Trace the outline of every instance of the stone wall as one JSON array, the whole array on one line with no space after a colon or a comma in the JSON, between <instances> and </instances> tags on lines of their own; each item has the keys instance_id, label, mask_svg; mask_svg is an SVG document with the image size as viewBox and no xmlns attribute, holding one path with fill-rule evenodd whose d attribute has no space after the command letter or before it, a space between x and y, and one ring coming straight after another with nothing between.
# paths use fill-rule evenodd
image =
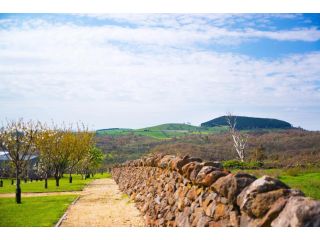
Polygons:
<instances>
[{"instance_id":1,"label":"stone wall","mask_svg":"<svg viewBox=\"0 0 320 240\"><path fill-rule=\"evenodd\" d=\"M112 170L112 176L119 186L120 190L128 194L140 211L144 214L147 226L197 226L201 227L206 226L214 227L223 226L320 226L320 202L305 197L301 191L292 189L277 179L266 176L260 178L244 173L238 173L234 174L222 168L219 163L209 162L204 162L200 159L187 156L181 157L170 155L150 155L146 157L115 166Z\"/></svg>"}]
</instances>

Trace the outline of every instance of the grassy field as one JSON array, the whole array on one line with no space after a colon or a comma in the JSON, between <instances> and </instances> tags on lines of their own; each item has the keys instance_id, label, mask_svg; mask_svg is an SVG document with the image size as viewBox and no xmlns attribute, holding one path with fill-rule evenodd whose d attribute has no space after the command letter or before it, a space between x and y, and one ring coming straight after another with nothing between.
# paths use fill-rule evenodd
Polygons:
<instances>
[{"instance_id":1,"label":"grassy field","mask_svg":"<svg viewBox=\"0 0 320 240\"><path fill-rule=\"evenodd\" d=\"M19 227L47 227L54 226L67 209L69 205L76 197L76 195L68 195L66 196L59 196L37 197L32 197L24 198L21 204L16 204L14 198L0 198L0 227L12 227L10 226Z\"/></svg>"},{"instance_id":2,"label":"grassy field","mask_svg":"<svg viewBox=\"0 0 320 240\"><path fill-rule=\"evenodd\" d=\"M283 169L278 169L256 170L240 170L245 172L250 173L258 177L263 175L267 175L275 177L279 179L285 183L292 188L299 189L304 192L306 196L311 197L315 199L320 199L320 169L302 169L295 168L287 170Z\"/></svg>"},{"instance_id":3,"label":"grassy field","mask_svg":"<svg viewBox=\"0 0 320 240\"><path fill-rule=\"evenodd\" d=\"M189 135L198 134L203 134L218 133L226 131L228 127L213 127L211 128L194 126L187 124L171 123L169 124L164 124L156 126L146 128L138 129L110 129L98 130L96 135L101 136L106 135L115 136L131 134L150 137L161 140L162 139L168 139L181 137Z\"/></svg>"},{"instance_id":4,"label":"grassy field","mask_svg":"<svg viewBox=\"0 0 320 240\"><path fill-rule=\"evenodd\" d=\"M89 178L85 180L81 179L81 175L73 175L73 183L69 183L69 179L67 174L64 178L60 179L60 186L58 187L55 186L55 179L49 179L48 182L48 189L44 189L44 180L42 181L36 181L30 182L24 183L24 181L21 181L22 196L23 198L23 192L49 192L72 191L79 191L83 189L88 183L95 179L106 178L110 177L112 176L108 173L104 173L103 175L99 173L100 174L95 174L94 177ZM0 194L3 193L14 193L15 191L15 185L11 185L11 179L4 179L3 182L3 187L0 187Z\"/></svg>"}]
</instances>

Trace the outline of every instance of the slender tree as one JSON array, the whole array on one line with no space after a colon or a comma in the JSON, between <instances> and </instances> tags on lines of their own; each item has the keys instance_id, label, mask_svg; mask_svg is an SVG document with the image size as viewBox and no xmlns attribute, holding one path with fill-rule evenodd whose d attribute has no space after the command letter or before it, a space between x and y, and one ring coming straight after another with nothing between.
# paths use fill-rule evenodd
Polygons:
<instances>
[{"instance_id":1,"label":"slender tree","mask_svg":"<svg viewBox=\"0 0 320 240\"><path fill-rule=\"evenodd\" d=\"M44 187L48 189L48 178L52 171L53 167L53 163L57 158L57 144L55 144L56 138L58 137L58 133L56 130L48 128L46 125L42 125L41 130L38 135L36 139L36 145L39 156L39 158L37 166L38 173L44 177L45 182Z\"/></svg>"},{"instance_id":2,"label":"slender tree","mask_svg":"<svg viewBox=\"0 0 320 240\"><path fill-rule=\"evenodd\" d=\"M21 190L20 183L21 175L23 170L26 166L31 157L36 151L35 144L35 139L37 135L39 127L39 123L36 123L32 121L25 122L22 118L17 121L8 121L5 126L0 129L0 145L2 149L13 164L15 168L16 188L16 201L18 204L21 203Z\"/></svg>"},{"instance_id":3,"label":"slender tree","mask_svg":"<svg viewBox=\"0 0 320 240\"><path fill-rule=\"evenodd\" d=\"M94 136L92 132L89 132L88 128L82 124L83 125L77 125L77 131L73 136L73 140L72 152L69 161L68 165L69 175L69 183L72 183L72 174L74 171L77 165L87 157L90 150L90 148L93 143L93 136Z\"/></svg>"},{"instance_id":4,"label":"slender tree","mask_svg":"<svg viewBox=\"0 0 320 240\"><path fill-rule=\"evenodd\" d=\"M106 156L103 153L100 149L92 145L86 157L80 162L79 167L78 169L84 179L85 179L91 174L95 173L101 165Z\"/></svg>"},{"instance_id":5,"label":"slender tree","mask_svg":"<svg viewBox=\"0 0 320 240\"><path fill-rule=\"evenodd\" d=\"M53 144L54 146L55 157L54 160L52 164L53 172L57 188L60 184L60 180L63 175L64 174L68 167L69 161L72 154L73 148L73 134L71 130L72 129L65 129L57 131Z\"/></svg>"},{"instance_id":6,"label":"slender tree","mask_svg":"<svg viewBox=\"0 0 320 240\"><path fill-rule=\"evenodd\" d=\"M226 120L228 124L230 133L232 137L235 149L241 162L244 162L245 156L245 150L248 138L248 135L241 132L236 129L237 119L237 118L230 113L229 112L226 116Z\"/></svg>"}]
</instances>

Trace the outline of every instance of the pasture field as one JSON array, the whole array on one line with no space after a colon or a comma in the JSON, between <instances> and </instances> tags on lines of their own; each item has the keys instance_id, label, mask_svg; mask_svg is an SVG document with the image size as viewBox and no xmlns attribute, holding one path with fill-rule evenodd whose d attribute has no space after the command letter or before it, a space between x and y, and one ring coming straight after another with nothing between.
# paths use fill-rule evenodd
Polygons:
<instances>
[{"instance_id":1,"label":"pasture field","mask_svg":"<svg viewBox=\"0 0 320 240\"><path fill-rule=\"evenodd\" d=\"M76 199L76 195L69 195L65 196L57 196L35 197L31 197L23 198L21 204L16 204L16 203L14 198L0 198L0 227L51 227L55 225L71 203Z\"/></svg>"},{"instance_id":2,"label":"pasture field","mask_svg":"<svg viewBox=\"0 0 320 240\"><path fill-rule=\"evenodd\" d=\"M109 135L109 136L134 135L144 136L149 137L160 140L176 138L197 134L205 134L218 133L227 131L227 126L215 127L201 127L184 124L173 123L171 124L164 124L156 126L139 129L108 129L98 130L97 133L98 136Z\"/></svg>"},{"instance_id":3,"label":"pasture field","mask_svg":"<svg viewBox=\"0 0 320 240\"><path fill-rule=\"evenodd\" d=\"M264 175L268 175L279 179L292 188L298 189L305 193L306 196L316 199L320 200L320 169L305 169L294 168L290 169L270 169L260 170L240 170L248 173L255 175L256 177L260 177ZM239 170L235 170L235 172L241 171Z\"/></svg>"},{"instance_id":4,"label":"pasture field","mask_svg":"<svg viewBox=\"0 0 320 240\"><path fill-rule=\"evenodd\" d=\"M82 179L80 175L73 174L73 182L69 184L69 175L65 174L65 176L60 179L60 186L58 187L55 186L55 179L53 178L48 179L48 187L46 190L44 187L44 180L38 181L33 180L32 183L29 179L26 184L22 179L21 181L22 197L23 199L23 193L26 192L40 193L41 192L52 192L75 191L79 191L83 189L87 184L96 179L107 178L111 177L111 173L102 173L104 174L97 173L92 177L86 179L86 180ZM3 187L0 187L0 196L2 192L3 193L15 193L15 184L11 186L11 179L3 179Z\"/></svg>"}]
</instances>

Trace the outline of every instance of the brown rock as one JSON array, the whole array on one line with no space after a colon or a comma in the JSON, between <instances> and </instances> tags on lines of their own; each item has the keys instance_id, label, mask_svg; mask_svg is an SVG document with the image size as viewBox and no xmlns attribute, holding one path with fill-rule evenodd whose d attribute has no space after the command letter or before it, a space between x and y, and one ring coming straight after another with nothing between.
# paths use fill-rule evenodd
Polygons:
<instances>
[{"instance_id":1,"label":"brown rock","mask_svg":"<svg viewBox=\"0 0 320 240\"><path fill-rule=\"evenodd\" d=\"M212 219L207 216L203 215L201 215L198 220L196 226L197 227L208 227L209 225L209 223Z\"/></svg>"},{"instance_id":2,"label":"brown rock","mask_svg":"<svg viewBox=\"0 0 320 240\"><path fill-rule=\"evenodd\" d=\"M205 209L210 203L214 201L217 195L216 193L212 192L207 195L208 196L203 195L203 201L200 202L200 206L204 208Z\"/></svg>"},{"instance_id":3,"label":"brown rock","mask_svg":"<svg viewBox=\"0 0 320 240\"><path fill-rule=\"evenodd\" d=\"M206 187L210 186L216 181L220 178L225 176L229 173L222 171L217 171L215 170L208 173L209 174L204 174L200 171L198 175L196 180L196 184L198 184ZM200 173L202 174L200 176Z\"/></svg>"},{"instance_id":4,"label":"brown rock","mask_svg":"<svg viewBox=\"0 0 320 240\"><path fill-rule=\"evenodd\" d=\"M191 224L190 223L189 217L186 213L182 212L180 214L179 212L176 218L176 222L178 227L190 227Z\"/></svg>"},{"instance_id":5,"label":"brown rock","mask_svg":"<svg viewBox=\"0 0 320 240\"><path fill-rule=\"evenodd\" d=\"M239 214L237 212L233 211L231 211L229 216L230 218L230 226L236 227L240 226L240 221Z\"/></svg>"},{"instance_id":6,"label":"brown rock","mask_svg":"<svg viewBox=\"0 0 320 240\"><path fill-rule=\"evenodd\" d=\"M287 204L279 215L271 224L271 226L276 227L320 227L320 201L316 201L309 198L301 197L297 196L289 197Z\"/></svg>"},{"instance_id":7,"label":"brown rock","mask_svg":"<svg viewBox=\"0 0 320 240\"><path fill-rule=\"evenodd\" d=\"M196 188L192 188L188 191L187 196L187 197L190 201L194 201L197 197L197 189Z\"/></svg>"},{"instance_id":8,"label":"brown rock","mask_svg":"<svg viewBox=\"0 0 320 240\"><path fill-rule=\"evenodd\" d=\"M271 207L267 214L255 225L258 226L263 227L267 227L271 226L271 222L276 218L283 209L285 206L287 202L287 199L285 198L279 198Z\"/></svg>"},{"instance_id":9,"label":"brown rock","mask_svg":"<svg viewBox=\"0 0 320 240\"><path fill-rule=\"evenodd\" d=\"M208 206L204 208L205 210L205 214L209 217L213 217L215 212L216 206L216 202L214 201L212 202L208 205Z\"/></svg>"},{"instance_id":10,"label":"brown rock","mask_svg":"<svg viewBox=\"0 0 320 240\"><path fill-rule=\"evenodd\" d=\"M224 197L226 197L230 203L234 203L236 200L237 195L247 186L253 182L256 178L254 176L247 174L238 173L236 174L230 174L224 177L219 178L212 186L213 189L217 192Z\"/></svg>"},{"instance_id":11,"label":"brown rock","mask_svg":"<svg viewBox=\"0 0 320 240\"><path fill-rule=\"evenodd\" d=\"M212 221L209 222L209 227L224 227L220 222Z\"/></svg>"},{"instance_id":12,"label":"brown rock","mask_svg":"<svg viewBox=\"0 0 320 240\"><path fill-rule=\"evenodd\" d=\"M172 161L173 163L173 169L177 171L181 174L182 174L182 167L191 162L201 162L201 159L190 158L189 156L186 156L182 159L180 159Z\"/></svg>"},{"instance_id":13,"label":"brown rock","mask_svg":"<svg viewBox=\"0 0 320 240\"><path fill-rule=\"evenodd\" d=\"M297 192L291 193L293 192L289 189L279 189L277 190L271 191L264 193L257 194L255 198L251 201L251 205L246 207L248 207L249 208L247 212L250 215L259 218L263 216L268 212L271 207L279 198L284 197L284 198L293 194L298 194Z\"/></svg>"},{"instance_id":14,"label":"brown rock","mask_svg":"<svg viewBox=\"0 0 320 240\"><path fill-rule=\"evenodd\" d=\"M215 220L219 220L228 216L227 211L228 211L228 207L224 204L219 203L218 205L217 203L214 214L214 218Z\"/></svg>"},{"instance_id":15,"label":"brown rock","mask_svg":"<svg viewBox=\"0 0 320 240\"><path fill-rule=\"evenodd\" d=\"M191 162L187 164L182 167L182 171L181 171L183 176L187 179L190 179L191 172L195 169L196 165L200 165L200 163L196 162Z\"/></svg>"},{"instance_id":16,"label":"brown rock","mask_svg":"<svg viewBox=\"0 0 320 240\"><path fill-rule=\"evenodd\" d=\"M158 161L158 167L163 168L161 169L165 169L169 167L172 160L175 159L175 156L171 155L167 155L165 156Z\"/></svg>"},{"instance_id":17,"label":"brown rock","mask_svg":"<svg viewBox=\"0 0 320 240\"><path fill-rule=\"evenodd\" d=\"M202 167L200 164L196 164L193 170L190 174L190 177L189 177L192 182L194 183L196 179L199 172L201 171Z\"/></svg>"},{"instance_id":18,"label":"brown rock","mask_svg":"<svg viewBox=\"0 0 320 240\"><path fill-rule=\"evenodd\" d=\"M170 221L174 219L174 216L172 212L170 211L169 210L165 216L165 219L166 221Z\"/></svg>"},{"instance_id":19,"label":"brown rock","mask_svg":"<svg viewBox=\"0 0 320 240\"><path fill-rule=\"evenodd\" d=\"M258 194L264 193L275 190L282 189L288 189L288 186L283 183L277 179L269 177L270 176L263 176L253 182L241 192L237 198L237 203L241 210L246 212L250 215L254 215L251 210L252 203L255 198ZM271 200L272 198L272 193L270 196Z\"/></svg>"}]
</instances>

